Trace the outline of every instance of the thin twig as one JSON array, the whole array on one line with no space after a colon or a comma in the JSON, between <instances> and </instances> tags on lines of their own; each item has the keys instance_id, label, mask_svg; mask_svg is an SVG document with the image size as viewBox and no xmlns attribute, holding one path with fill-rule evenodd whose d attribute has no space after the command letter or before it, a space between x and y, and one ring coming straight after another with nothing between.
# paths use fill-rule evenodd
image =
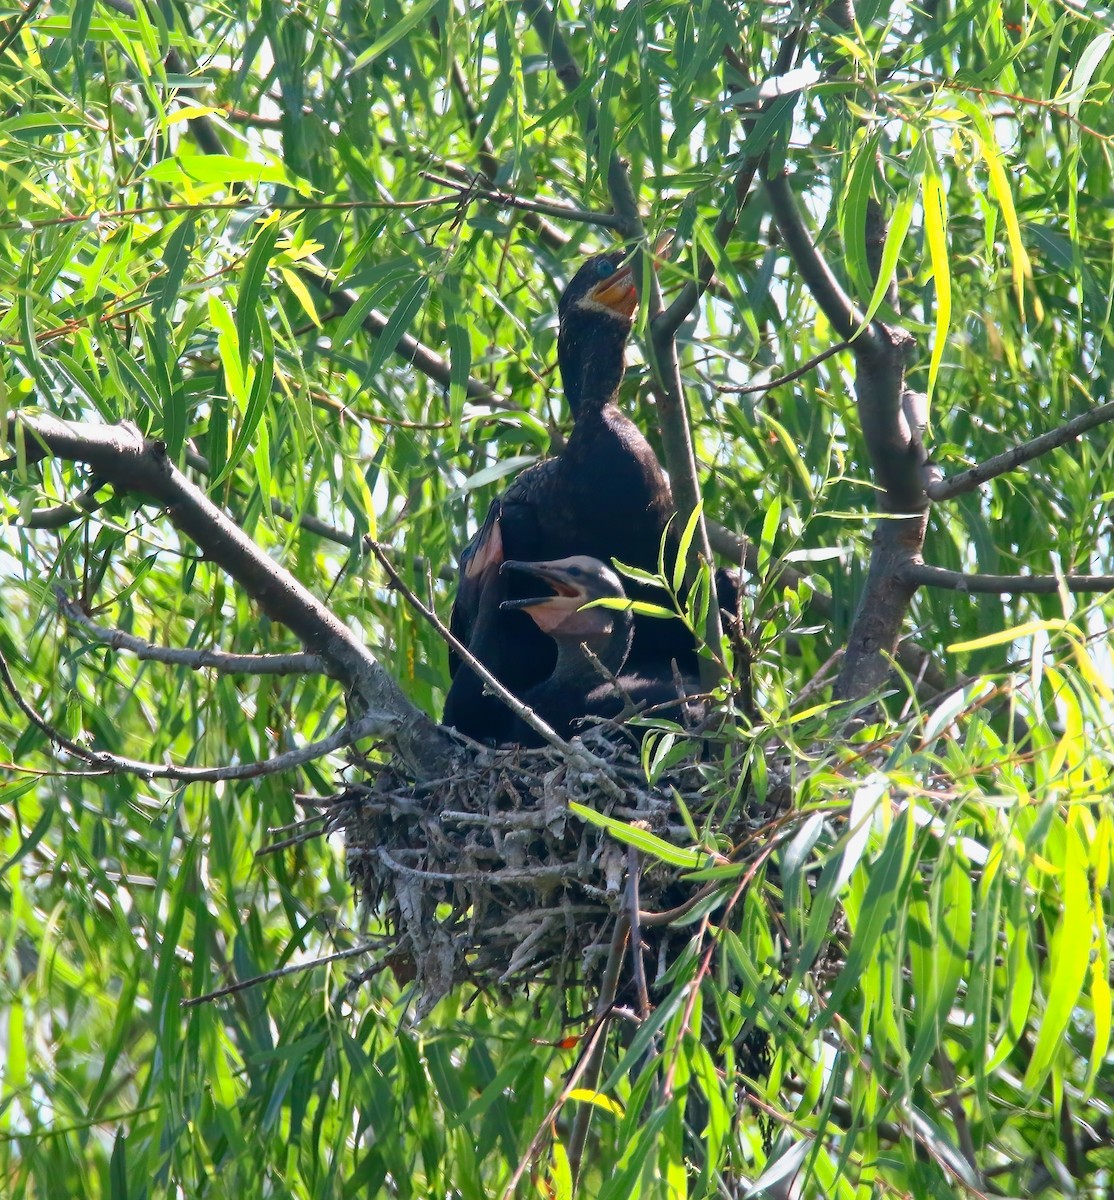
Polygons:
<instances>
[{"instance_id":1,"label":"thin twig","mask_svg":"<svg viewBox=\"0 0 1114 1200\"><path fill-rule=\"evenodd\" d=\"M572 748L528 706L524 704L511 692L452 633L432 609L425 605L399 575L383 546L369 538L367 544L390 578L392 585L415 611L435 629L445 642L460 658L462 663L474 672L492 693L550 745L566 754L572 754Z\"/></svg>"},{"instance_id":2,"label":"thin twig","mask_svg":"<svg viewBox=\"0 0 1114 1200\"><path fill-rule=\"evenodd\" d=\"M48 508L31 511L26 520L19 522L20 527L48 530L60 529L94 513L108 502L107 499L98 501L95 494L105 486L103 480L93 479L72 502L65 502Z\"/></svg>"},{"instance_id":3,"label":"thin twig","mask_svg":"<svg viewBox=\"0 0 1114 1200\"><path fill-rule=\"evenodd\" d=\"M667 308L654 319L655 332L659 332L662 337L674 337L714 278L714 262L705 250L700 252L695 279L689 280ZM726 247L748 197L759 166L759 159L748 156L734 178L728 201L721 211L713 230L714 239L722 247Z\"/></svg>"},{"instance_id":4,"label":"thin twig","mask_svg":"<svg viewBox=\"0 0 1114 1200\"><path fill-rule=\"evenodd\" d=\"M632 844L627 847L628 871L630 939L634 980L638 1004L638 1015L643 1020L649 1019L651 1010L645 969L644 954L639 917L639 885L640 867L637 849Z\"/></svg>"},{"instance_id":5,"label":"thin twig","mask_svg":"<svg viewBox=\"0 0 1114 1200\"><path fill-rule=\"evenodd\" d=\"M104 627L94 623L76 603L68 598L62 588L55 588L55 594L60 612L70 623L80 626L96 641L116 650L125 650L144 660L188 667L193 670L212 669L227 673L251 675L276 675L330 673L328 666L320 656L303 653L271 654L237 654L205 649L179 649L157 645L122 630Z\"/></svg>"},{"instance_id":6,"label":"thin twig","mask_svg":"<svg viewBox=\"0 0 1114 1200\"><path fill-rule=\"evenodd\" d=\"M812 357L799 367L781 376L763 383L747 385L716 385L716 392L743 395L765 392L794 381L809 373L824 361L845 350L851 348L852 343L845 340L837 343Z\"/></svg>"},{"instance_id":7,"label":"thin twig","mask_svg":"<svg viewBox=\"0 0 1114 1200\"><path fill-rule=\"evenodd\" d=\"M179 1001L180 1008L191 1008L240 991L337 961L343 960L382 949L387 944L382 938L355 947L319 957L309 961L290 965L257 975L202 995ZM377 964L381 970L387 963Z\"/></svg>"},{"instance_id":8,"label":"thin twig","mask_svg":"<svg viewBox=\"0 0 1114 1200\"><path fill-rule=\"evenodd\" d=\"M457 189L461 200L481 199L498 205L531 213L557 217L575 222L594 225L622 232L623 224L614 214L591 211L553 202L522 199L512 194L484 186L475 179L470 182L456 182L424 170L420 176L440 185Z\"/></svg>"},{"instance_id":9,"label":"thin twig","mask_svg":"<svg viewBox=\"0 0 1114 1200\"><path fill-rule=\"evenodd\" d=\"M1114 419L1114 400L1076 417L1063 425L1000 454L983 463L954 475L928 484L925 490L932 501L943 501L974 490L982 484L1075 439L1083 432Z\"/></svg>"},{"instance_id":10,"label":"thin twig","mask_svg":"<svg viewBox=\"0 0 1114 1200\"><path fill-rule=\"evenodd\" d=\"M262 777L290 770L366 738L389 736L399 723L392 714L368 713L355 722L342 727L329 737L277 756L271 759L212 768L190 768L162 765L134 760L104 751L93 751L69 738L45 719L24 699L17 686L4 656L0 652L0 678L22 713L54 743L81 760L107 774L131 774L147 781L163 779L179 782L208 782Z\"/></svg>"},{"instance_id":11,"label":"thin twig","mask_svg":"<svg viewBox=\"0 0 1114 1200\"><path fill-rule=\"evenodd\" d=\"M713 937L705 951L694 978L690 984L679 1032L674 1044L676 1052L671 1060L662 1085L662 1095L665 1102L672 1098L675 1074L681 1046L689 1025L702 982L710 967L711 959L717 945L717 939ZM720 929L724 926L729 915L752 881L760 868L782 842L774 837L763 847L732 893L720 922ZM706 932L709 922L706 914L701 925L701 936Z\"/></svg>"}]
</instances>

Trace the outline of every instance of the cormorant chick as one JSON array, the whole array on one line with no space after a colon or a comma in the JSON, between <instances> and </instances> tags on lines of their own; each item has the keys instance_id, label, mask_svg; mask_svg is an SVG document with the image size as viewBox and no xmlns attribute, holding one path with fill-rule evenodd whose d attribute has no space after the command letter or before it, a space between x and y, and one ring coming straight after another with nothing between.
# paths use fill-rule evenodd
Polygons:
<instances>
[{"instance_id":1,"label":"cormorant chick","mask_svg":"<svg viewBox=\"0 0 1114 1200\"><path fill-rule=\"evenodd\" d=\"M629 607L583 607L601 599L626 600L623 585L615 572L594 557L579 555L552 562L505 561L502 570L543 581L553 589L551 594L502 601L503 611L523 611L556 645L556 662L550 677L524 692L522 700L562 738L573 736L584 717L617 718L627 711L669 705L675 720L681 703L673 678L649 678L636 674L622 674L634 636L634 621ZM519 718L514 718L504 739L529 747L543 744L535 731Z\"/></svg>"}]
</instances>

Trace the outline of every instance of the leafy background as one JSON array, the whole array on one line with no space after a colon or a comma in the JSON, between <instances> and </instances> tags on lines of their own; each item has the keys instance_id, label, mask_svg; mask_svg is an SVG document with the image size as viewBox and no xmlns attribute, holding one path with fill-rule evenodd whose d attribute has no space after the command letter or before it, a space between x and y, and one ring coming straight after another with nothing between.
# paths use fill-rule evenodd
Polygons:
<instances>
[{"instance_id":1,"label":"leafy background","mask_svg":"<svg viewBox=\"0 0 1114 1200\"><path fill-rule=\"evenodd\" d=\"M115 0L53 8L34 1L0 14L1 416L34 405L64 417L134 422L179 460L265 549L359 629L417 703L437 713L448 677L443 647L399 602L360 548L364 533L391 545L403 574L447 611L446 571L503 478L554 446L565 421L554 374L556 298L583 251L611 243L606 164L614 147L627 163L650 232L675 229L674 260L659 271L668 298L712 255L717 283L679 339L708 515L810 572L805 594L754 587L759 721L736 748L755 766L773 746L792 764L793 833L726 918L693 928L693 947L665 988L652 1037L612 1050L597 1104L581 1195L734 1196L748 1179L822 1195L1101 1194L1109 1186L1111 769L1111 603L1102 597L965 595L922 588L912 608L912 633L964 687L927 708L904 691L850 743L832 737L827 712L793 700L845 638L867 556L874 502L844 352L772 391L732 392L804 365L833 339L775 236L761 189L750 196L725 247L712 234L744 154L761 146L784 159L822 247L864 306L873 291L860 228L869 195L885 203L904 322L920 339L913 384L931 389L933 458L952 472L1109 399L1114 28L1108 13L1063 3L859 4L850 30L809 9L722 3L564 4L557 15L585 79L566 93L520 3L138 5ZM57 754L0 698L3 945L2 1189L24 1196L498 1195L542 1129L521 1194L569 1195L565 1121L544 1126L592 999L575 991L452 997L416 1029L390 976L350 989L343 962L185 1010L182 999L362 940L338 845L319 838L259 856L304 814L293 794L331 792L339 758L289 778L179 788L90 775ZM84 598L100 621L166 644L250 651L297 649L160 517L15 442L0 534L0 645L21 694L72 737L133 757L193 764L257 760L326 734L344 714L339 688L315 678L247 680L135 662L64 627L53 589ZM933 512L925 558L946 568L1002 572L1111 571L1111 442L1100 430ZM741 121L799 19L810 73L745 138ZM735 1075L735 1035L755 1025L773 1034L770 1078ZM636 348L622 403L656 441L654 397ZM481 191L579 209L591 220L531 212L469 192L478 170ZM441 357L433 379L393 349L406 333ZM833 924L847 961L833 981L820 968ZM709 948L711 965L698 991L686 990Z\"/></svg>"}]
</instances>

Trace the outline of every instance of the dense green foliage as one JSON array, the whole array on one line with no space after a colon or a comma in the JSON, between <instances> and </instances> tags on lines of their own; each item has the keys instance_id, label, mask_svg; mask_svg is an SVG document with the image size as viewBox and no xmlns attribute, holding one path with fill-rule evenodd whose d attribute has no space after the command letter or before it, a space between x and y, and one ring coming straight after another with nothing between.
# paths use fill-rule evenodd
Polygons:
<instances>
[{"instance_id":1,"label":"dense green foliage","mask_svg":"<svg viewBox=\"0 0 1114 1200\"><path fill-rule=\"evenodd\" d=\"M758 720L733 747L761 791L767 752L788 771L793 811L776 852L734 904L692 924L693 946L660 989L653 1027L612 1046L598 1094L571 1099L550 1132L545 1124L595 999L577 991L451 997L415 1029L389 973L349 989L344 961L185 1010L181 1000L362 940L339 845L320 837L255 857L304 814L293 792L329 795L344 760L335 756L292 776L184 787L95 774L50 742L0 693L0 930L0 1192L31 1197L497 1196L532 1151L519 1194L568 1196L567 1125L580 1104L598 1104L579 1195L740 1196L745 1180L801 1178L806 1195L1101 1194L1111 1185L1111 860L1114 855L1114 605L1100 595L982 596L921 589L909 630L963 686L939 703L891 695L885 719L835 738L823 690L795 699L845 639L867 559L874 501L845 351L768 393L729 390L791 372L834 341L775 235L757 183L723 248L712 232L746 152L783 159L821 247L864 308L874 292L862 230L867 198L884 203L904 325L919 339L911 381L931 392L933 458L952 472L1110 399L1114 20L1070 3L862 4L846 31L815 11L734 2L565 3L557 15L586 81L567 94L520 3L162 5L86 0L52 10L33 3L0 14L0 422L32 405L70 419L135 422L368 643L418 704L437 713L448 681L443 645L383 584L360 539L372 532L424 593L426 568L450 567L500 481L547 450L565 419L554 378L555 300L581 249L608 244L608 225L533 213L469 193L470 172L488 170L487 191L608 214L607 162L614 147L628 165L649 233L675 228L673 259L658 272L667 301L711 254L717 282L678 339L708 515L810 574L801 592L751 587ZM84 600L96 620L166 645L256 652L298 648L158 513L13 440L0 529L0 646L21 696L73 739L138 759L205 765L257 760L326 735L344 714L342 688L312 675L253 679L135 661L61 622L54 589ZM1111 440L1103 428L932 512L926 561L977 572L1114 572ZM750 128L755 102L797 20L806 56ZM736 1036L756 1026L773 1034L769 1077L735 1071ZM653 439L658 425L646 370L635 366L623 402ZM392 350L406 332L444 358L446 378L432 379ZM313 275L360 298L343 316ZM730 805L730 784L710 778L715 814Z\"/></svg>"}]
</instances>

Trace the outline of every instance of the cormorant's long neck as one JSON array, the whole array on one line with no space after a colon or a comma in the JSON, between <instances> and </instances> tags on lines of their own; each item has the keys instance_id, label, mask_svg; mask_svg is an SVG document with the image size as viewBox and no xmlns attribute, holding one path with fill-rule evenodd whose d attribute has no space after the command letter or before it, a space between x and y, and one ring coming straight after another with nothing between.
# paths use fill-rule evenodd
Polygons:
<instances>
[{"instance_id":1,"label":"cormorant's long neck","mask_svg":"<svg viewBox=\"0 0 1114 1200\"><path fill-rule=\"evenodd\" d=\"M620 674L629 654L633 635L633 618L629 609L619 610L607 610L610 619L608 631L578 640L574 637L557 638L558 653L556 665L549 681L549 687L575 687L585 693L605 681L597 667L584 652L583 645L587 645L604 669L614 675Z\"/></svg>"},{"instance_id":2,"label":"cormorant's long neck","mask_svg":"<svg viewBox=\"0 0 1114 1200\"><path fill-rule=\"evenodd\" d=\"M599 411L615 400L624 374L624 354L629 327L622 321L606 319L583 327L578 323L571 323L561 331L558 349L559 365L567 400L575 421L588 412Z\"/></svg>"}]
</instances>

